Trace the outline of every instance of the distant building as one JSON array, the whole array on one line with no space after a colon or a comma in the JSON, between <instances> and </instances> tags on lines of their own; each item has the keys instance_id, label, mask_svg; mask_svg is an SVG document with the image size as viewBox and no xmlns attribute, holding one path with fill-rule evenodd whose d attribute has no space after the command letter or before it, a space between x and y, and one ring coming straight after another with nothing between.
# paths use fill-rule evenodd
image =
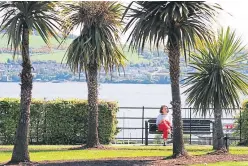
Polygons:
<instances>
[{"instance_id":1,"label":"distant building","mask_svg":"<svg viewBox=\"0 0 248 166\"><path fill-rule=\"evenodd\" d=\"M0 80L1 80L3 75L4 75L5 70L0 70Z\"/></svg>"},{"instance_id":2,"label":"distant building","mask_svg":"<svg viewBox=\"0 0 248 166\"><path fill-rule=\"evenodd\" d=\"M155 77L159 77L160 79L166 77L170 76L169 75L169 72L159 73L158 71L157 73L153 73L150 75L154 78Z\"/></svg>"},{"instance_id":3,"label":"distant building","mask_svg":"<svg viewBox=\"0 0 248 166\"><path fill-rule=\"evenodd\" d=\"M2 83L3 82L7 82L11 81L10 77L7 75L3 75L1 78Z\"/></svg>"}]
</instances>

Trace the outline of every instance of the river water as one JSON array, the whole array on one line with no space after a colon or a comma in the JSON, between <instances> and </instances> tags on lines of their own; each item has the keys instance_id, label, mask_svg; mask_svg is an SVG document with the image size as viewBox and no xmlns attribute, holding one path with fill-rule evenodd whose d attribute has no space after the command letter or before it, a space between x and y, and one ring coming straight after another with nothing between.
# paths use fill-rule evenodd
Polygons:
<instances>
[{"instance_id":1,"label":"river water","mask_svg":"<svg viewBox=\"0 0 248 166\"><path fill-rule=\"evenodd\" d=\"M108 84L101 84L99 88L99 98L104 100L113 101L117 101L120 107L140 107L140 109L133 109L129 108L121 109L118 113L119 117L142 117L142 107L155 107L157 108L164 104L168 105L170 108L171 94L171 88L169 84ZM57 83L39 83L35 82L33 86L33 98L41 98L39 99L47 98L48 100L58 98L74 98L87 99L87 84L79 82ZM17 83L0 83L0 97L20 97L20 85ZM118 127L142 127L142 120L133 119L131 120L119 120ZM141 130L127 130L124 132L120 132L117 137L141 137ZM156 117L159 111L158 109L144 109L145 117ZM182 107L187 107L185 102L186 96L181 94ZM189 110L182 110L182 117L189 117ZM228 117L233 117L236 113L232 115L228 115ZM181 88L182 93L185 89ZM241 100L245 99L244 95ZM191 115L196 117L198 115Z\"/></svg>"}]
</instances>

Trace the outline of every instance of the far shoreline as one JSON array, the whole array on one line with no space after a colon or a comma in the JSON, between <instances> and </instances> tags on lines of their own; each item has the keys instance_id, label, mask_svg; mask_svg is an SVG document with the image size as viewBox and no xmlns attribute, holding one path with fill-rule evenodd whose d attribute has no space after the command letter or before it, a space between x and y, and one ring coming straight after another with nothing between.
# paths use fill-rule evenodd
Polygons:
<instances>
[{"instance_id":1,"label":"far shoreline","mask_svg":"<svg viewBox=\"0 0 248 166\"><path fill-rule=\"evenodd\" d=\"M133 85L131 84L136 85L170 85L170 83L145 83L139 82L135 83L131 82L99 82L99 84L128 84ZM33 81L33 83L47 83L56 84L60 84L65 83L63 84L70 83L86 83L88 82L80 81L57 81L59 82L55 81L57 82L49 81ZM0 83L16 83L20 84L22 82L8 81L9 82L0 81Z\"/></svg>"}]
</instances>

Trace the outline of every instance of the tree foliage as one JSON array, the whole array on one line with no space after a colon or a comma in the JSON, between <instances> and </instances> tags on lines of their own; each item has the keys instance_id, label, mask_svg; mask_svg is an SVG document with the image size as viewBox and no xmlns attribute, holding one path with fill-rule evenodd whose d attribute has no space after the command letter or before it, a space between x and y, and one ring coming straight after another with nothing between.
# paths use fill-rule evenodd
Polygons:
<instances>
[{"instance_id":1,"label":"tree foliage","mask_svg":"<svg viewBox=\"0 0 248 166\"><path fill-rule=\"evenodd\" d=\"M0 31L4 31L4 34L8 36L8 43L14 51L15 56L17 49L22 49L21 45L22 39L22 31L25 25L30 31L36 30L42 38L45 43L49 46L49 41L50 37L54 37L59 42L59 38L57 33L59 29L60 24L60 20L56 12L56 3L48 1L5 1L0 3L0 12L3 12L2 18L0 24Z\"/></svg>"},{"instance_id":2,"label":"tree foliage","mask_svg":"<svg viewBox=\"0 0 248 166\"><path fill-rule=\"evenodd\" d=\"M211 23L214 19L214 17L218 14L217 9L221 9L218 4L211 5L201 1L153 1L155 2L147 1L137 1L130 3L125 12L124 15L129 20L123 32L127 32L133 25L134 27L129 36L128 40L130 43L130 47L139 48L145 49L144 48L148 41L150 43L150 47L154 46L158 48L162 46L170 47L177 43L181 46L183 52L186 54L187 48L189 51L191 47L195 45L195 36L197 36L201 39L207 39L211 34Z\"/></svg>"},{"instance_id":3,"label":"tree foliage","mask_svg":"<svg viewBox=\"0 0 248 166\"><path fill-rule=\"evenodd\" d=\"M197 41L200 43L197 48L195 52L191 54L190 67L194 68L195 72L189 73L187 79L186 77L184 86L189 88L183 93L187 94L186 102L191 105L198 110L201 110L203 115L205 115L208 107L214 107L214 103L218 101L220 108L228 108L225 110L230 112L231 108L239 107L240 99L240 93L244 94L248 94L248 77L241 73L240 69L246 65L246 61L247 53L240 37L237 37L235 31L232 31L228 26L227 30L221 29L218 33L217 37L214 38L210 41L203 42Z\"/></svg>"},{"instance_id":4,"label":"tree foliage","mask_svg":"<svg viewBox=\"0 0 248 166\"><path fill-rule=\"evenodd\" d=\"M67 4L63 14L67 15L64 20L64 34L67 35L75 28L80 27L80 34L70 45L65 55L67 63L74 72L79 71L88 71L88 64L97 64L99 69L103 67L106 72L111 71L116 67L118 68L123 66L125 58L121 49L118 48L119 40L119 35L121 27L122 8L120 4L113 2L77 2L79 3Z\"/></svg>"}]
</instances>

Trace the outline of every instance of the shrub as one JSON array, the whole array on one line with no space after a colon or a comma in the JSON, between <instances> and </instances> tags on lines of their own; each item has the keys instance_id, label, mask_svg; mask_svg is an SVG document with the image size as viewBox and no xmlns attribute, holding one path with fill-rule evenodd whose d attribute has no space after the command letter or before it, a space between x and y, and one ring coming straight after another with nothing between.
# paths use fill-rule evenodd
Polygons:
<instances>
[{"instance_id":1,"label":"shrub","mask_svg":"<svg viewBox=\"0 0 248 166\"><path fill-rule=\"evenodd\" d=\"M239 145L248 145L248 100L245 100L242 105L242 109L243 108L241 112L241 116L239 115L238 115L236 123L238 125L235 125L236 132L233 134L236 136L240 136L240 130L242 131L241 134L242 142L239 142ZM241 127L240 125L241 123Z\"/></svg>"},{"instance_id":2,"label":"shrub","mask_svg":"<svg viewBox=\"0 0 248 166\"><path fill-rule=\"evenodd\" d=\"M75 99L71 100L64 100L60 99L48 101L33 99L31 104L30 123L30 131L29 135L30 139L30 144L72 144L85 143L87 135L88 125L88 108L87 101ZM0 144L13 144L14 142L16 128L19 116L19 99L7 98L2 98L0 101ZM99 101L99 139L102 144L109 144L114 137L117 133L117 123L116 114L118 110L117 104L113 102Z\"/></svg>"},{"instance_id":3,"label":"shrub","mask_svg":"<svg viewBox=\"0 0 248 166\"><path fill-rule=\"evenodd\" d=\"M162 136L162 134L156 134L153 141L154 144L162 144L164 142Z\"/></svg>"}]
</instances>

